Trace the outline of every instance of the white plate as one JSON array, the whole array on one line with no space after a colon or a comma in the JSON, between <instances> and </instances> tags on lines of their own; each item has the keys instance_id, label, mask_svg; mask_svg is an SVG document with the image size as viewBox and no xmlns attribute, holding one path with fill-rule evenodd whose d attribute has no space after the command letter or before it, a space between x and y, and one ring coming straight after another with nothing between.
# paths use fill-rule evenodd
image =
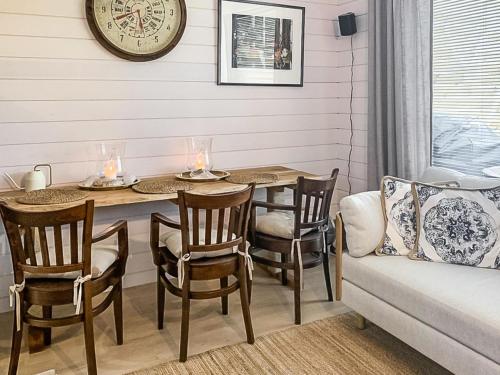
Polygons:
<instances>
[{"instance_id":1,"label":"white plate","mask_svg":"<svg viewBox=\"0 0 500 375\"><path fill-rule=\"evenodd\" d=\"M489 177L491 177L500 178L500 166L495 166L493 167L485 168L482 170L483 174Z\"/></svg>"}]
</instances>

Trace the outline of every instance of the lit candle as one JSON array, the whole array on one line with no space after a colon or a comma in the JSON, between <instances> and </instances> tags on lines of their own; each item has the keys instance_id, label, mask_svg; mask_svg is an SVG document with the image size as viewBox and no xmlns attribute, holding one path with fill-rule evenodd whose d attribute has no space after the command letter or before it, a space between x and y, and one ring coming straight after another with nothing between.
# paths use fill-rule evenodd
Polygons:
<instances>
[{"instance_id":1,"label":"lit candle","mask_svg":"<svg viewBox=\"0 0 500 375\"><path fill-rule=\"evenodd\" d=\"M106 161L104 165L104 176L109 179L114 180L117 178L117 167L116 163L114 159L109 159L111 160Z\"/></svg>"},{"instance_id":2,"label":"lit candle","mask_svg":"<svg viewBox=\"0 0 500 375\"><path fill-rule=\"evenodd\" d=\"M198 153L196 158L195 165L195 170L204 170L205 168L204 156L202 152Z\"/></svg>"}]
</instances>

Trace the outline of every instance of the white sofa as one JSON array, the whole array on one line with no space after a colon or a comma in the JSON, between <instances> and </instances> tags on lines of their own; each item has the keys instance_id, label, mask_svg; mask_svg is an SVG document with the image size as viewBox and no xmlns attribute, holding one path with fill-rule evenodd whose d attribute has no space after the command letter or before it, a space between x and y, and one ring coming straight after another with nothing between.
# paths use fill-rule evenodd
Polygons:
<instances>
[{"instance_id":1,"label":"white sofa","mask_svg":"<svg viewBox=\"0 0 500 375\"><path fill-rule=\"evenodd\" d=\"M377 256L372 253L361 257L354 256L347 251L337 251L336 269L337 275L337 297L356 312L406 343L452 372L458 374L500 374L500 270L488 269L412 260L403 256ZM487 187L500 185L500 180L471 177L437 168L431 168L421 177L423 182L456 180L464 187ZM376 222L377 231L382 227L376 220L383 220L382 213L366 204L365 223ZM343 236L349 236L349 230L345 231L342 215L337 214L337 243L343 243ZM347 243L354 247L362 238L347 238ZM364 205L362 197L353 196L344 199L356 199Z\"/></svg>"}]
</instances>

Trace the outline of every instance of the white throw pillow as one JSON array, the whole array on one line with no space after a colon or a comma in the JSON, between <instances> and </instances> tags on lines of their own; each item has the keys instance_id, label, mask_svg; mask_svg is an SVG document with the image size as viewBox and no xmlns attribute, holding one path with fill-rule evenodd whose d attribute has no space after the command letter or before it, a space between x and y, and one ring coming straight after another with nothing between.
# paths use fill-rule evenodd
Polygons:
<instances>
[{"instance_id":1,"label":"white throw pillow","mask_svg":"<svg viewBox=\"0 0 500 375\"><path fill-rule=\"evenodd\" d=\"M408 255L414 247L416 238L416 221L414 200L411 189L411 181L401 179L389 176L385 176L382 180L381 185L381 201L385 225L384 236L376 250L376 255Z\"/></svg>"},{"instance_id":2,"label":"white throw pillow","mask_svg":"<svg viewBox=\"0 0 500 375\"><path fill-rule=\"evenodd\" d=\"M458 188L440 188L435 186L415 183L411 187L416 202L417 224L418 232L416 245L409 258L438 262L442 262L489 268L500 268L500 243L498 239L500 235L500 187L478 190Z\"/></svg>"},{"instance_id":3,"label":"white throw pillow","mask_svg":"<svg viewBox=\"0 0 500 375\"><path fill-rule=\"evenodd\" d=\"M362 257L371 253L376 249L384 235L384 220L381 202L380 191L370 191L356 194L343 198L340 202L340 208L346 234L346 239L349 255L356 257Z\"/></svg>"}]
</instances>

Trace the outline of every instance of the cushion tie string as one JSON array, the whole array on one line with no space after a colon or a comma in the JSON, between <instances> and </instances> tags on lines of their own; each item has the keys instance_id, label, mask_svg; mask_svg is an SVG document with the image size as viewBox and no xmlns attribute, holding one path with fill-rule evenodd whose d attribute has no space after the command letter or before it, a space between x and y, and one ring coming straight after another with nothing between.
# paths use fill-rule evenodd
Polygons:
<instances>
[{"instance_id":1,"label":"cushion tie string","mask_svg":"<svg viewBox=\"0 0 500 375\"><path fill-rule=\"evenodd\" d=\"M79 315L80 313L82 297L83 288L83 284L88 281L91 280L91 275L89 275L82 277L83 276L79 276L74 280L73 297L73 303L76 307L76 315Z\"/></svg>"},{"instance_id":2,"label":"cushion tie string","mask_svg":"<svg viewBox=\"0 0 500 375\"><path fill-rule=\"evenodd\" d=\"M318 229L318 231L322 233L323 241L323 253L327 254L327 233L329 228L327 223L326 225L320 226Z\"/></svg>"},{"instance_id":3,"label":"cushion tie string","mask_svg":"<svg viewBox=\"0 0 500 375\"><path fill-rule=\"evenodd\" d=\"M291 258L292 262L294 261L295 247L296 249L295 244L297 244L297 255L299 267L299 271L301 283L301 290L305 289L304 288L303 269L302 253L301 248L301 239L299 238L295 238L292 240L291 249Z\"/></svg>"},{"instance_id":4,"label":"cushion tie string","mask_svg":"<svg viewBox=\"0 0 500 375\"><path fill-rule=\"evenodd\" d=\"M15 284L11 286L9 286L9 297L10 307L13 307L14 301L15 299L15 304L16 324L17 330L18 332L21 328L21 302L20 293L24 290L25 286L25 280L20 284Z\"/></svg>"},{"instance_id":5,"label":"cushion tie string","mask_svg":"<svg viewBox=\"0 0 500 375\"><path fill-rule=\"evenodd\" d=\"M191 255L192 254L188 253L182 256L182 257L178 259L177 265L178 273L178 287L181 288L183 287L184 279L185 276L184 263L189 261L191 259Z\"/></svg>"},{"instance_id":6,"label":"cushion tie string","mask_svg":"<svg viewBox=\"0 0 500 375\"><path fill-rule=\"evenodd\" d=\"M248 247L245 251L245 252L238 250L237 253L245 258L245 266L247 267L249 274L249 279L252 280L252 275L254 268L253 261L251 256L248 252Z\"/></svg>"}]
</instances>

